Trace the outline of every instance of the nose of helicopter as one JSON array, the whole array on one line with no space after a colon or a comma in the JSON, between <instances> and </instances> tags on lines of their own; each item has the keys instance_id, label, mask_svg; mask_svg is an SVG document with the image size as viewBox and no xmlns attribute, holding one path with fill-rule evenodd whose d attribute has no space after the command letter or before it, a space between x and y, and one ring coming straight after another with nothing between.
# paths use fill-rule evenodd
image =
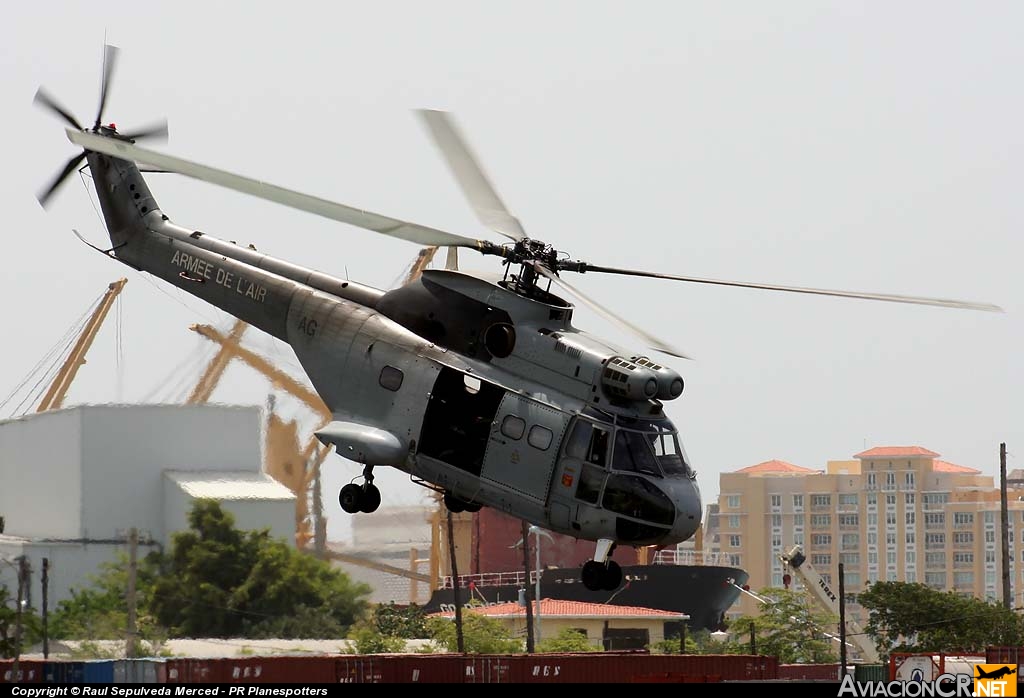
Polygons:
<instances>
[{"instance_id":1,"label":"nose of helicopter","mask_svg":"<svg viewBox=\"0 0 1024 698\"><path fill-rule=\"evenodd\" d=\"M670 481L668 494L676 506L676 517L670 535L681 542L690 539L700 527L702 516L702 500L696 480L687 478Z\"/></svg>"}]
</instances>

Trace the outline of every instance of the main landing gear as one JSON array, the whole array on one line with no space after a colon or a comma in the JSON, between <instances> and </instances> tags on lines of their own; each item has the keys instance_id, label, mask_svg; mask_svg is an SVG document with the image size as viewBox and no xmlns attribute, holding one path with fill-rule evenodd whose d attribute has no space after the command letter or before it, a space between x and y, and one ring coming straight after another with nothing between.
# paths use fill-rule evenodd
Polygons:
<instances>
[{"instance_id":1,"label":"main landing gear","mask_svg":"<svg viewBox=\"0 0 1024 698\"><path fill-rule=\"evenodd\" d=\"M363 513L371 513L377 510L381 502L381 495L379 489L373 484L372 465L365 465L363 472L364 483L360 485L355 483L349 483L342 488L339 494L339 503L342 509L348 514Z\"/></svg>"},{"instance_id":2,"label":"main landing gear","mask_svg":"<svg viewBox=\"0 0 1024 698\"><path fill-rule=\"evenodd\" d=\"M620 565L610 558L616 544L608 539L600 539L597 543L595 558L585 563L581 571L581 580L587 589L593 591L615 591L622 582L622 573Z\"/></svg>"}]
</instances>

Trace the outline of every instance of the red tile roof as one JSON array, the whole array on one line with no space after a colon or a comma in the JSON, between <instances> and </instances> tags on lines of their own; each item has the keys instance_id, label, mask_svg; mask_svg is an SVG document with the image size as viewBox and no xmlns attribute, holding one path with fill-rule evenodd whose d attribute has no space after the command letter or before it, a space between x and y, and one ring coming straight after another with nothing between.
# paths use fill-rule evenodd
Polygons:
<instances>
[{"instance_id":1,"label":"red tile roof","mask_svg":"<svg viewBox=\"0 0 1024 698\"><path fill-rule=\"evenodd\" d=\"M982 471L975 469L939 460L933 460L933 471L938 472L957 473L978 474Z\"/></svg>"},{"instance_id":2,"label":"red tile roof","mask_svg":"<svg viewBox=\"0 0 1024 698\"><path fill-rule=\"evenodd\" d=\"M916 456L938 457L940 454L934 452L919 446L888 446L884 447L876 447L854 455L854 458L862 459L864 458L887 457Z\"/></svg>"},{"instance_id":3,"label":"red tile roof","mask_svg":"<svg viewBox=\"0 0 1024 698\"><path fill-rule=\"evenodd\" d=\"M818 473L819 471L795 465L784 461L776 460L771 460L734 471L737 473L754 474L763 473L782 473L809 474Z\"/></svg>"},{"instance_id":4,"label":"red tile roof","mask_svg":"<svg viewBox=\"0 0 1024 698\"><path fill-rule=\"evenodd\" d=\"M542 599L540 606L541 618L577 618L582 617L605 618L611 617L624 618L669 618L678 619L686 616L682 613L639 607L549 599ZM515 601L485 606L474 606L464 607L465 611L479 613L491 617L503 618L525 616L525 608ZM450 618L454 616L454 612L437 612L429 615Z\"/></svg>"}]
</instances>

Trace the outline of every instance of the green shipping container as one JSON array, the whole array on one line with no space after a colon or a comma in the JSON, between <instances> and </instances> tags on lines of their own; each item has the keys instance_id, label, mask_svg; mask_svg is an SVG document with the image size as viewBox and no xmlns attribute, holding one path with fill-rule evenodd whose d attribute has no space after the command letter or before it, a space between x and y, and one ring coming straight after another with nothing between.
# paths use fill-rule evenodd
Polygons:
<instances>
[{"instance_id":1,"label":"green shipping container","mask_svg":"<svg viewBox=\"0 0 1024 698\"><path fill-rule=\"evenodd\" d=\"M889 679L889 668L887 664L856 664L854 671L854 679L858 682L887 682Z\"/></svg>"}]
</instances>

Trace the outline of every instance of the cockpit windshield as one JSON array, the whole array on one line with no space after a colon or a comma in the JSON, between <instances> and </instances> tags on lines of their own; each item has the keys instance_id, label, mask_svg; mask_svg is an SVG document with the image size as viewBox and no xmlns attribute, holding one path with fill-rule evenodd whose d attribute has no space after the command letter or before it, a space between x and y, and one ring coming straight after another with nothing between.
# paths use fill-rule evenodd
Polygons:
<instances>
[{"instance_id":1,"label":"cockpit windshield","mask_svg":"<svg viewBox=\"0 0 1024 698\"><path fill-rule=\"evenodd\" d=\"M616 471L631 472L656 477L695 477L674 427L668 420L641 420L618 417L612 440L612 424L595 424L586 420L579 419L566 444L566 455L582 460L591 465L609 467L609 445L613 446L610 461L611 468Z\"/></svg>"},{"instance_id":2,"label":"cockpit windshield","mask_svg":"<svg viewBox=\"0 0 1024 698\"><path fill-rule=\"evenodd\" d=\"M619 423L629 429L619 428L617 432L613 469L638 472L656 476L694 476L687 457L679 441L674 426L667 420L636 420L619 418Z\"/></svg>"}]
</instances>

